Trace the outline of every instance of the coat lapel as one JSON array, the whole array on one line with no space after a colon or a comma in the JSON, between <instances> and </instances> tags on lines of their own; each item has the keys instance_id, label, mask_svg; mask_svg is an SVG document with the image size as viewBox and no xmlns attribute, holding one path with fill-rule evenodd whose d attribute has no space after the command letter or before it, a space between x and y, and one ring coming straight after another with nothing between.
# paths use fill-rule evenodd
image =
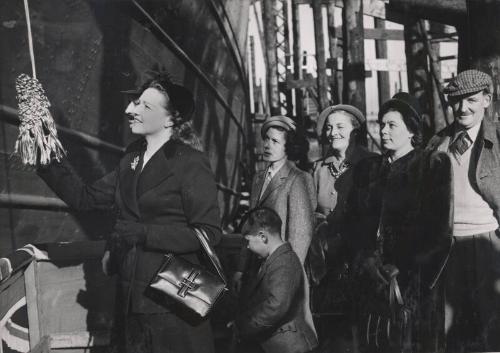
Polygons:
<instances>
[{"instance_id":1,"label":"coat lapel","mask_svg":"<svg viewBox=\"0 0 500 353\"><path fill-rule=\"evenodd\" d=\"M256 207L259 201L259 198L264 181L266 169L262 171L258 172L255 177L254 186L253 184L252 190L254 190L251 195L250 206L252 208Z\"/></svg>"},{"instance_id":2,"label":"coat lapel","mask_svg":"<svg viewBox=\"0 0 500 353\"><path fill-rule=\"evenodd\" d=\"M454 124L448 126L439 132L430 140L427 147L425 148L428 150L436 150L444 152L448 152L448 148L450 141L452 134L453 136L454 128Z\"/></svg>"},{"instance_id":3,"label":"coat lapel","mask_svg":"<svg viewBox=\"0 0 500 353\"><path fill-rule=\"evenodd\" d=\"M155 153L144 167L140 175L138 183L137 197L139 197L148 191L160 184L166 179L173 175L173 170L170 159L176 154L176 143L170 139L166 144Z\"/></svg>"},{"instance_id":4,"label":"coat lapel","mask_svg":"<svg viewBox=\"0 0 500 353\"><path fill-rule=\"evenodd\" d=\"M140 173L142 162L142 150L133 150L125 156L120 164L120 171L119 175L120 183L120 195L124 205L136 218L140 218L139 208L137 201L137 185Z\"/></svg>"},{"instance_id":5,"label":"coat lapel","mask_svg":"<svg viewBox=\"0 0 500 353\"><path fill-rule=\"evenodd\" d=\"M472 158L476 168L476 172L474 176L476 181L484 178L490 175L500 167L500 158L498 157L500 153L500 149L498 145L497 132L499 130L497 122L492 122L490 117L485 117L477 138L476 143L477 147L475 151L473 150Z\"/></svg>"},{"instance_id":6,"label":"coat lapel","mask_svg":"<svg viewBox=\"0 0 500 353\"><path fill-rule=\"evenodd\" d=\"M278 188L284 181L288 176L290 172L291 168L291 162L287 161L274 176L271 180L259 201L259 204L261 204L270 196L272 192Z\"/></svg>"}]
</instances>

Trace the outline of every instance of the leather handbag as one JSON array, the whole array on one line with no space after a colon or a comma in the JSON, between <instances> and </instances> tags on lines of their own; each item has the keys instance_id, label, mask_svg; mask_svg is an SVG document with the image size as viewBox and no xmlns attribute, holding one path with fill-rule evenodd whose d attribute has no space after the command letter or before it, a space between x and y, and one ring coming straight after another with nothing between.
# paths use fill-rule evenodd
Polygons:
<instances>
[{"instance_id":1,"label":"leather handbag","mask_svg":"<svg viewBox=\"0 0 500 353\"><path fill-rule=\"evenodd\" d=\"M151 283L150 282L149 288L162 293L182 305L193 311L202 317L206 317L219 299L227 289L227 283L219 260L209 243L205 231L195 228L195 233L214 268L216 272L214 273L209 271L200 265L192 263L183 258L170 253L165 255L165 259Z\"/></svg>"},{"instance_id":2,"label":"leather handbag","mask_svg":"<svg viewBox=\"0 0 500 353\"><path fill-rule=\"evenodd\" d=\"M392 351L393 352L411 352L412 348L411 345L413 310L410 304L404 302L397 280L398 270L395 266L389 265L384 265L381 269L381 274L387 279L388 284L384 291L382 296L372 296L371 303L371 308L366 318L365 337L366 343L373 351L378 352Z\"/></svg>"}]
</instances>

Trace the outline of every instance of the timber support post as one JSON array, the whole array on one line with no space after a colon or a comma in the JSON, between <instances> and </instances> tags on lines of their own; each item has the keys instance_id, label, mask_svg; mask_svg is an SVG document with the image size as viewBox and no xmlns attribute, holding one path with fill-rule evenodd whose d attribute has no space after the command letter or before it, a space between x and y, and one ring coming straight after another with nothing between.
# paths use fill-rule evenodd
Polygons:
<instances>
[{"instance_id":1,"label":"timber support post","mask_svg":"<svg viewBox=\"0 0 500 353\"><path fill-rule=\"evenodd\" d=\"M366 115L365 73L364 54L364 37L363 14L363 4L362 0L343 0L344 6L342 10L343 48L343 103L354 105Z\"/></svg>"},{"instance_id":2,"label":"timber support post","mask_svg":"<svg viewBox=\"0 0 500 353\"><path fill-rule=\"evenodd\" d=\"M312 0L312 4L315 42L316 52L317 73L319 105L319 111L325 109L329 104L327 92L328 88L328 80L326 74L326 61L324 39L323 27L322 4L322 0Z\"/></svg>"}]
</instances>

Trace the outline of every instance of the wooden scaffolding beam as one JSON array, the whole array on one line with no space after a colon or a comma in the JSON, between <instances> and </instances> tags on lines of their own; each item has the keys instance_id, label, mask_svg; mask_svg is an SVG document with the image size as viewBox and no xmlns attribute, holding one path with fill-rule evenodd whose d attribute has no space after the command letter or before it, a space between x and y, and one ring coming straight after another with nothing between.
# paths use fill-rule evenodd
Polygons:
<instances>
[{"instance_id":1,"label":"wooden scaffolding beam","mask_svg":"<svg viewBox=\"0 0 500 353\"><path fill-rule=\"evenodd\" d=\"M337 60L339 53L338 39L335 34L335 4L331 2L327 6L328 35L329 43L329 49L331 61L332 64L329 67L331 71L332 82L330 84L330 88L331 100L332 104L339 104L340 100L339 89L339 81L337 78Z\"/></svg>"},{"instance_id":2,"label":"wooden scaffolding beam","mask_svg":"<svg viewBox=\"0 0 500 353\"><path fill-rule=\"evenodd\" d=\"M329 104L327 90L328 92L328 81L326 73L326 59L324 41L323 24L322 7L321 0L313 0L312 3L314 30L316 52L317 74L317 85L319 101L319 111L325 109Z\"/></svg>"},{"instance_id":3,"label":"wooden scaffolding beam","mask_svg":"<svg viewBox=\"0 0 500 353\"><path fill-rule=\"evenodd\" d=\"M407 71L409 87L409 93L415 96L419 101L423 114L424 124L423 128L424 132L424 140L427 140L449 123L445 113L444 98L441 92L441 76L437 53L439 49L439 44L431 44L427 35L429 29L427 21L423 20L408 20L404 27L405 35L405 46L407 65ZM437 30L437 25L434 25L434 30Z\"/></svg>"},{"instance_id":4,"label":"wooden scaffolding beam","mask_svg":"<svg viewBox=\"0 0 500 353\"><path fill-rule=\"evenodd\" d=\"M363 1L359 0L344 0L344 5L342 12L344 45L343 46L343 102L355 106L366 115L366 107L364 55L364 37L363 14Z\"/></svg>"},{"instance_id":5,"label":"wooden scaffolding beam","mask_svg":"<svg viewBox=\"0 0 500 353\"><path fill-rule=\"evenodd\" d=\"M298 6L298 0L292 0L292 27L293 49L293 69L294 73L293 76L295 80L302 80L302 66L301 61L302 55L300 41L299 11ZM299 121L302 121L304 111L303 104L303 93L301 88L294 89L295 95L295 109L296 115L299 119Z\"/></svg>"},{"instance_id":6,"label":"wooden scaffolding beam","mask_svg":"<svg viewBox=\"0 0 500 353\"><path fill-rule=\"evenodd\" d=\"M390 90L389 71L377 71L377 75L378 97L379 105L381 105L390 98ZM387 58L387 42L384 40L376 40L375 44L376 58L385 59ZM385 29L385 21L380 19L375 18L375 29Z\"/></svg>"}]
</instances>

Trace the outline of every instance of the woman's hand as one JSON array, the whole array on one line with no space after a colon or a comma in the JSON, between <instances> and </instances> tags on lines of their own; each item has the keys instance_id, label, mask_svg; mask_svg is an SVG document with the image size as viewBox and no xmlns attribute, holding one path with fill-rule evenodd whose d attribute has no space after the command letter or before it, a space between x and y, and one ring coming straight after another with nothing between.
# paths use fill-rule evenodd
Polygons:
<instances>
[{"instance_id":1,"label":"woman's hand","mask_svg":"<svg viewBox=\"0 0 500 353\"><path fill-rule=\"evenodd\" d=\"M122 220L118 220L114 227L114 231L117 235L119 239L129 246L132 247L132 246L144 244L146 240L147 228L145 225L137 222Z\"/></svg>"}]
</instances>

